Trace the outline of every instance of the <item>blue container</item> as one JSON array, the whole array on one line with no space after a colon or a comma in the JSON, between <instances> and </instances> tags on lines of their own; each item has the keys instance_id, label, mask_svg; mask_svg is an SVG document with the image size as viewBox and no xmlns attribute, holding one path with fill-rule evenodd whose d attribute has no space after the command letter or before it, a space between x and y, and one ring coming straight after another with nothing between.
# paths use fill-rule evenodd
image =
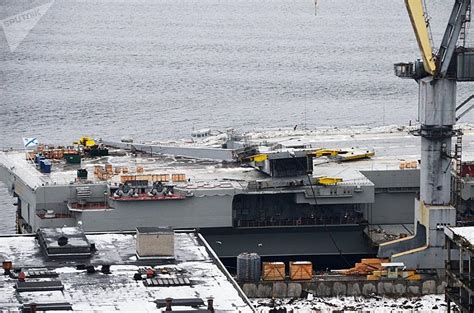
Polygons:
<instances>
[{"instance_id":1,"label":"blue container","mask_svg":"<svg viewBox=\"0 0 474 313\"><path fill-rule=\"evenodd\" d=\"M36 164L39 164L41 158L45 159L44 158L41 154L36 154L34 160Z\"/></svg>"},{"instance_id":2,"label":"blue container","mask_svg":"<svg viewBox=\"0 0 474 313\"><path fill-rule=\"evenodd\" d=\"M42 160L40 164L41 171L44 173L51 173L52 164L50 160Z\"/></svg>"},{"instance_id":3,"label":"blue container","mask_svg":"<svg viewBox=\"0 0 474 313\"><path fill-rule=\"evenodd\" d=\"M39 167L42 172L44 167L44 162L45 160L44 159L40 159L39 162Z\"/></svg>"}]
</instances>

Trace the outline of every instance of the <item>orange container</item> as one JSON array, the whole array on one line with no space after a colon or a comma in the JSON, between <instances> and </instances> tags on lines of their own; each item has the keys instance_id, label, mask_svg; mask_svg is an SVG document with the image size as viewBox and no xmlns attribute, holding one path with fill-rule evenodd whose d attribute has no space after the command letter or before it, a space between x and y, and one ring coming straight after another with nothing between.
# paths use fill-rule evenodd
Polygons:
<instances>
[{"instance_id":1,"label":"orange container","mask_svg":"<svg viewBox=\"0 0 474 313\"><path fill-rule=\"evenodd\" d=\"M102 173L103 167L100 165L95 165L94 168L94 174L96 174L96 175L100 173L101 171Z\"/></svg>"},{"instance_id":2,"label":"orange container","mask_svg":"<svg viewBox=\"0 0 474 313\"><path fill-rule=\"evenodd\" d=\"M112 164L106 164L105 168L107 173L110 174L114 173L113 172L113 168Z\"/></svg>"},{"instance_id":3,"label":"orange container","mask_svg":"<svg viewBox=\"0 0 474 313\"><path fill-rule=\"evenodd\" d=\"M290 262L290 279L293 280L311 280L313 275L313 270L312 263L308 261L298 261L296 262Z\"/></svg>"},{"instance_id":4,"label":"orange container","mask_svg":"<svg viewBox=\"0 0 474 313\"><path fill-rule=\"evenodd\" d=\"M262 279L265 280L271 281L276 280L284 280L285 278L285 263L281 262L263 262Z\"/></svg>"},{"instance_id":5,"label":"orange container","mask_svg":"<svg viewBox=\"0 0 474 313\"><path fill-rule=\"evenodd\" d=\"M64 155L63 149L55 149L53 150L52 151L52 158L55 159L62 159Z\"/></svg>"},{"instance_id":6,"label":"orange container","mask_svg":"<svg viewBox=\"0 0 474 313\"><path fill-rule=\"evenodd\" d=\"M169 174L154 174L156 175L152 175L152 181L155 182L168 182L169 180Z\"/></svg>"},{"instance_id":7,"label":"orange container","mask_svg":"<svg viewBox=\"0 0 474 313\"><path fill-rule=\"evenodd\" d=\"M184 174L172 174L172 181L175 182L185 182L186 180L186 175Z\"/></svg>"},{"instance_id":8,"label":"orange container","mask_svg":"<svg viewBox=\"0 0 474 313\"><path fill-rule=\"evenodd\" d=\"M132 181L136 180L136 176L132 175L122 175L120 178L122 183L125 183L127 181Z\"/></svg>"}]
</instances>

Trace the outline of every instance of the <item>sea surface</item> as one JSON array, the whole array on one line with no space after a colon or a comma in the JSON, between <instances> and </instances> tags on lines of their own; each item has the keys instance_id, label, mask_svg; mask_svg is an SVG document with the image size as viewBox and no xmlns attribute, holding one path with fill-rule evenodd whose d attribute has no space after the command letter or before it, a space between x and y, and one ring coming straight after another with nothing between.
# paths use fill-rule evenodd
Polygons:
<instances>
[{"instance_id":1,"label":"sea surface","mask_svg":"<svg viewBox=\"0 0 474 313\"><path fill-rule=\"evenodd\" d=\"M413 81L399 79L393 75L393 63L414 60L421 56L402 0L319 0L315 11L315 0L56 0L13 52L9 49L4 32L0 32L0 148L21 146L23 137L38 137L41 142L56 144L68 144L84 135L113 139L128 136L137 140L179 138L188 137L192 129L204 128L223 129L232 127L239 131L280 127L334 127L367 125L406 124L417 117L417 85ZM453 1L432 0L429 5L434 42L438 47ZM0 186L0 233L14 233L14 199L8 196L4 186ZM0 0L0 21L51 1L14 0ZM474 91L473 85L459 84L458 99L465 98ZM463 121L474 122L472 114Z\"/></svg>"}]
</instances>

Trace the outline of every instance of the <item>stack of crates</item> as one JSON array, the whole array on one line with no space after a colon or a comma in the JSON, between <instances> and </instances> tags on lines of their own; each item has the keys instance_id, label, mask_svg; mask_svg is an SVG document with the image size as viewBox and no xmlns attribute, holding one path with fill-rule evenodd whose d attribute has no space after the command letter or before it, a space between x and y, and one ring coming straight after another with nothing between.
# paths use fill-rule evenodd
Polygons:
<instances>
[{"instance_id":1,"label":"stack of crates","mask_svg":"<svg viewBox=\"0 0 474 313\"><path fill-rule=\"evenodd\" d=\"M184 174L172 174L172 181L176 183L177 182L185 182L186 180L186 175Z\"/></svg>"}]
</instances>

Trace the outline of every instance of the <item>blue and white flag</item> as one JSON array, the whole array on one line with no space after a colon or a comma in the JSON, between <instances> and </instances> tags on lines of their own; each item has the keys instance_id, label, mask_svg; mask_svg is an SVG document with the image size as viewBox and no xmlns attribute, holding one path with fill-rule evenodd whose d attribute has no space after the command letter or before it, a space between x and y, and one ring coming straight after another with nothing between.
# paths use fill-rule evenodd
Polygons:
<instances>
[{"instance_id":1,"label":"blue and white flag","mask_svg":"<svg viewBox=\"0 0 474 313\"><path fill-rule=\"evenodd\" d=\"M23 140L25 148L32 148L37 146L38 145L38 141L37 138L23 138Z\"/></svg>"}]
</instances>

